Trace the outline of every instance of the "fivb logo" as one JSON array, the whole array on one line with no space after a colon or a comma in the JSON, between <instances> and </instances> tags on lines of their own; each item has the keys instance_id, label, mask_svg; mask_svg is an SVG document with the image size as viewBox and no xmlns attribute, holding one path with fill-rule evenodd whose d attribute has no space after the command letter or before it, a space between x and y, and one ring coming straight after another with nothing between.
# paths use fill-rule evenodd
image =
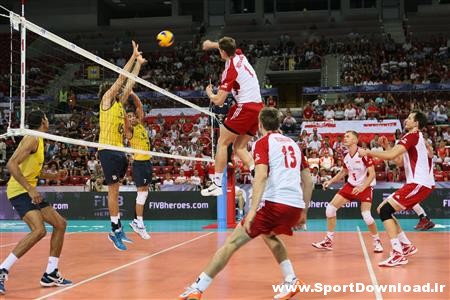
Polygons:
<instances>
[{"instance_id":1,"label":"fivb logo","mask_svg":"<svg viewBox=\"0 0 450 300\"><path fill-rule=\"evenodd\" d=\"M108 197L105 195L94 195L94 210L93 212L94 216L99 217L108 217L109 215L108 202ZM118 200L119 207L123 206L124 201L123 200L123 196L119 195ZM123 215L123 213L121 210L121 214Z\"/></svg>"},{"instance_id":2,"label":"fivb logo","mask_svg":"<svg viewBox=\"0 0 450 300\"><path fill-rule=\"evenodd\" d=\"M450 207L450 199L443 199L443 205L441 206L446 207Z\"/></svg>"}]
</instances>

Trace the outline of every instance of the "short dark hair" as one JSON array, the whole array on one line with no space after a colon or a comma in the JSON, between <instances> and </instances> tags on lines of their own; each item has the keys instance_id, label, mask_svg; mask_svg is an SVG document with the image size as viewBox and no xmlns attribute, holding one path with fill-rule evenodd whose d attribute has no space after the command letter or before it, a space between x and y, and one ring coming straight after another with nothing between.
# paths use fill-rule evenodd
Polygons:
<instances>
[{"instance_id":1,"label":"short dark hair","mask_svg":"<svg viewBox=\"0 0 450 300\"><path fill-rule=\"evenodd\" d=\"M236 43L234 39L230 37L224 37L220 39L218 43L221 50L225 51L226 54L230 57L235 55L236 49Z\"/></svg>"},{"instance_id":2,"label":"short dark hair","mask_svg":"<svg viewBox=\"0 0 450 300\"><path fill-rule=\"evenodd\" d=\"M415 110L410 113L414 113L414 119L419 125L419 129L423 129L427 125L428 121L427 117L423 112L416 110Z\"/></svg>"},{"instance_id":3,"label":"short dark hair","mask_svg":"<svg viewBox=\"0 0 450 300\"><path fill-rule=\"evenodd\" d=\"M358 133L356 131L352 130L349 130L345 132L347 133L351 133L352 134L357 138L358 138Z\"/></svg>"},{"instance_id":4,"label":"short dark hair","mask_svg":"<svg viewBox=\"0 0 450 300\"><path fill-rule=\"evenodd\" d=\"M45 118L46 117L44 112L40 110L34 110L30 112L27 117L27 124L30 130L31 129L37 129L41 126L42 122Z\"/></svg>"},{"instance_id":5,"label":"short dark hair","mask_svg":"<svg viewBox=\"0 0 450 300\"><path fill-rule=\"evenodd\" d=\"M261 122L262 126L265 130L272 131L278 130L280 126L280 119L279 117L280 115L278 110L274 108L270 107L265 107L260 111L259 116L259 121Z\"/></svg>"}]
</instances>

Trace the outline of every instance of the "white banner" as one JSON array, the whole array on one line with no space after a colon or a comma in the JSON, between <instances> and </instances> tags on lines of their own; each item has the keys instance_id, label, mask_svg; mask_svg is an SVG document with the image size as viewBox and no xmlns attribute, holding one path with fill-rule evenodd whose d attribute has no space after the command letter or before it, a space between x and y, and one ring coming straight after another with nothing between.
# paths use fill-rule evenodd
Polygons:
<instances>
[{"instance_id":1,"label":"white banner","mask_svg":"<svg viewBox=\"0 0 450 300\"><path fill-rule=\"evenodd\" d=\"M313 133L313 128L317 128L318 133L323 134L340 134L344 133L349 130L353 130L359 133L383 133L387 134L389 133L393 134L397 129L402 130L401 123L399 120L393 119L391 120L374 121L370 120L344 121L331 121L311 122L307 121L302 123L302 133L304 129L309 133Z\"/></svg>"}]
</instances>

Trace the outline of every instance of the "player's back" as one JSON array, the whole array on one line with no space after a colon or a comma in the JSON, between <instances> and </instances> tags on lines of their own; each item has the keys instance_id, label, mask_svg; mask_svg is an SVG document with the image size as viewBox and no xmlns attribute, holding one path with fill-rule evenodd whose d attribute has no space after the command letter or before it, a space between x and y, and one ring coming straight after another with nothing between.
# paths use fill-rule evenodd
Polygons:
<instances>
[{"instance_id":1,"label":"player's back","mask_svg":"<svg viewBox=\"0 0 450 300\"><path fill-rule=\"evenodd\" d=\"M122 103L118 101L114 101L111 105L109 109L104 110L102 107L102 103L100 103L100 117L99 122L100 128L99 139L99 143L103 144L107 144L117 146L123 146L123 138L125 122L125 114L124 109Z\"/></svg>"},{"instance_id":2,"label":"player's back","mask_svg":"<svg viewBox=\"0 0 450 300\"><path fill-rule=\"evenodd\" d=\"M234 97L238 103L262 102L262 98L261 98L259 82L255 71L245 56L238 48L235 55L228 60L225 66L225 69L222 75L222 83L221 88L232 92Z\"/></svg>"},{"instance_id":3,"label":"player's back","mask_svg":"<svg viewBox=\"0 0 450 300\"><path fill-rule=\"evenodd\" d=\"M301 151L297 144L290 138L277 133L270 133L259 139L255 144L255 164L261 163L268 164L268 177L265 190L262 199L285 204L296 207L305 208L301 186L301 178L300 171L301 169L302 155Z\"/></svg>"},{"instance_id":4,"label":"player's back","mask_svg":"<svg viewBox=\"0 0 450 300\"><path fill-rule=\"evenodd\" d=\"M348 172L348 182L353 186L359 186L363 184L366 179L368 175L368 168L374 165L372 157L361 157L357 150L353 156L348 152L344 156L344 168L346 168ZM369 186L375 186L376 182L375 177Z\"/></svg>"},{"instance_id":5,"label":"player's back","mask_svg":"<svg viewBox=\"0 0 450 300\"><path fill-rule=\"evenodd\" d=\"M415 131L417 132L408 133L402 137L398 144L403 145L407 150L403 157L406 179L406 183L413 183L423 185L429 188L435 185L432 163L432 159L428 157L428 153L425 140L421 131Z\"/></svg>"}]
</instances>

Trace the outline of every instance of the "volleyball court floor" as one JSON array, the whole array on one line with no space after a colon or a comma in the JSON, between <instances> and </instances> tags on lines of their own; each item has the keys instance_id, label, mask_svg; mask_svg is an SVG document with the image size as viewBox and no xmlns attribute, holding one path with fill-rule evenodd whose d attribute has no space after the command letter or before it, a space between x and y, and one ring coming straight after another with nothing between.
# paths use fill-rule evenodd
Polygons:
<instances>
[{"instance_id":1,"label":"volleyball court floor","mask_svg":"<svg viewBox=\"0 0 450 300\"><path fill-rule=\"evenodd\" d=\"M1 298L10 299L175 299L195 279L230 232L203 231L202 226L212 222L205 221L158 221L146 222L153 232L151 240L142 240L133 232L127 233L135 242L128 245L128 251L120 252L114 249L106 234L109 229L109 223L105 221L69 221L60 266L63 275L75 283L71 287L41 288L38 282L47 263L50 234L15 264L11 270L9 279L6 283L7 294ZM293 237L282 236L297 274L307 284L323 286L346 285L360 283L367 285L374 284L384 284L424 285L430 282L432 289L435 283L445 286L443 293L371 292L353 293L331 292L326 296L322 293L303 292L292 299L450 299L450 219L433 220L439 225L430 232L417 232L413 230L416 219L400 220L409 237L420 251L409 259L409 265L392 268L379 268L376 263L388 256L389 246L386 233L381 234L386 253L378 254L372 253L372 240L362 220L338 220L333 251L321 251L312 247L311 243L323 239L326 220L308 220L308 232L296 232ZM202 299L272 299L274 293L272 285L281 283L282 276L277 264L261 239L257 238L239 250L224 270L215 279ZM0 259L4 259L16 244L26 233L27 229L22 221L2 221L0 225Z\"/></svg>"}]
</instances>

